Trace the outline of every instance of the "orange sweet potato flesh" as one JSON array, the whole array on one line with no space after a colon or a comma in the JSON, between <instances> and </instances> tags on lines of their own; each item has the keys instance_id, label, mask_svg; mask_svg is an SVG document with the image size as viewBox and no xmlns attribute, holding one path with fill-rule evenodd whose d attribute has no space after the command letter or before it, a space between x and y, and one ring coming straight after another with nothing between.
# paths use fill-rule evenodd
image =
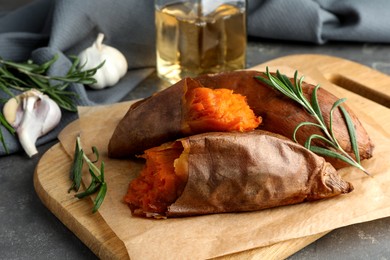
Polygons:
<instances>
[{"instance_id":1,"label":"orange sweet potato flesh","mask_svg":"<svg viewBox=\"0 0 390 260\"><path fill-rule=\"evenodd\" d=\"M186 94L191 89L202 87L213 89L231 89L235 93L246 97L247 103L257 117L262 117L262 122L258 128L292 138L294 130L299 123L306 121L316 122L302 107L275 90L254 78L258 76L263 76L263 72L255 71L236 71L210 75L204 75L193 79L187 78L156 94L133 105L118 125L113 134L108 147L109 156L119 158L127 157L137 154L142 154L144 150L181 137L189 135L186 110L187 103ZM374 146L366 131L357 117L347 105L343 105L350 115L355 126L359 151L361 160L371 158ZM354 157L351 146L349 136L344 118L339 110L335 110L333 117L333 131L341 147ZM325 122L329 124L329 116L331 108L338 98L324 89L320 88L317 93L321 109ZM308 137L314 134L322 134L316 127L304 126L297 133L297 139L300 144L304 144ZM314 86L303 82L303 92L310 101ZM326 159L338 168L346 166L343 162L330 158ZM315 145L325 146L321 142Z\"/></svg>"},{"instance_id":2,"label":"orange sweet potato flesh","mask_svg":"<svg viewBox=\"0 0 390 260\"><path fill-rule=\"evenodd\" d=\"M146 166L139 177L131 182L125 200L129 205L133 215L138 216L157 217L180 217L219 213L253 211L280 206L328 198L353 191L353 186L349 183L342 180L333 166L320 157L300 145L278 135L263 131L257 130L243 133L235 132L218 132L195 135L145 151ZM158 163L157 167L149 165Z\"/></svg>"},{"instance_id":3,"label":"orange sweet potato flesh","mask_svg":"<svg viewBox=\"0 0 390 260\"><path fill-rule=\"evenodd\" d=\"M175 201L182 190L187 179L187 176L180 176L175 173L174 160L178 158L183 151L183 147L179 144L169 146L165 145L159 147L148 149L142 157L146 159L146 164L139 177L129 184L128 192L124 199L125 202L131 204L131 209L137 211L140 207L143 212L158 213L164 213L167 207Z\"/></svg>"},{"instance_id":4,"label":"orange sweet potato flesh","mask_svg":"<svg viewBox=\"0 0 390 260\"><path fill-rule=\"evenodd\" d=\"M249 107L244 96L238 94L234 94L232 90L226 89L212 89L201 87L189 90L186 94L186 119L184 123L188 127L182 131L192 134L207 132L222 131L237 131L241 132L253 130L259 126L261 122L261 118L255 116L254 112Z\"/></svg>"}]
</instances>

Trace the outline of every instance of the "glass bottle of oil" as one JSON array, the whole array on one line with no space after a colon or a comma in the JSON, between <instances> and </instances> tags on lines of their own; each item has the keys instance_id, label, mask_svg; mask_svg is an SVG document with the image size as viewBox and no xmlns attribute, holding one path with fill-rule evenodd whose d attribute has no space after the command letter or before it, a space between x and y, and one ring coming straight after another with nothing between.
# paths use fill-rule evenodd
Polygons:
<instances>
[{"instance_id":1,"label":"glass bottle of oil","mask_svg":"<svg viewBox=\"0 0 390 260\"><path fill-rule=\"evenodd\" d=\"M161 0L155 0L156 28L157 71L159 76L173 83L185 77L193 77L201 74L222 72L245 68L246 56L246 5L245 0L227 1L229 0L189 0L183 1Z\"/></svg>"}]
</instances>

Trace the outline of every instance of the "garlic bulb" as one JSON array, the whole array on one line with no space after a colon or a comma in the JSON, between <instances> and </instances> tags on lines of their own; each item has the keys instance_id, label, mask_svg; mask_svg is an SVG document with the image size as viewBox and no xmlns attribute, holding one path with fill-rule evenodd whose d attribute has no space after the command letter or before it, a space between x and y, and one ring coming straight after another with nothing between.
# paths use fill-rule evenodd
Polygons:
<instances>
[{"instance_id":1,"label":"garlic bulb","mask_svg":"<svg viewBox=\"0 0 390 260\"><path fill-rule=\"evenodd\" d=\"M110 46L102 44L104 38L104 34L100 33L97 38L93 45L81 52L78 56L80 59L80 64L84 65L85 63L84 69L91 69L99 65L104 61L104 65L99 69L93 77L96 79L97 83L90 85L91 88L98 89L102 89L114 85L126 74L128 67L127 61L123 54L118 50Z\"/></svg>"},{"instance_id":2,"label":"garlic bulb","mask_svg":"<svg viewBox=\"0 0 390 260\"><path fill-rule=\"evenodd\" d=\"M15 129L21 144L28 156L31 157L38 152L35 145L37 139L52 130L60 122L61 116L61 111L56 102L55 102L46 95L35 89L31 89L15 97L8 100L3 107L3 113L6 120Z\"/></svg>"}]
</instances>

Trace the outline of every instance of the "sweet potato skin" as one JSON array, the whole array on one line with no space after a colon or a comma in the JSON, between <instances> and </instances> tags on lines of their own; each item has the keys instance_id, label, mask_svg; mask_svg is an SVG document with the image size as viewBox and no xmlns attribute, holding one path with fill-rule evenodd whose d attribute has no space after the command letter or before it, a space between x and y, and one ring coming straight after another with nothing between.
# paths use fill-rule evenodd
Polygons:
<instances>
[{"instance_id":1,"label":"sweet potato skin","mask_svg":"<svg viewBox=\"0 0 390 260\"><path fill-rule=\"evenodd\" d=\"M181 136L181 124L182 118L181 103L185 90L181 84L177 84L169 88L152 96L133 104L125 115L118 124L109 142L108 149L108 155L113 158L128 158L138 154L142 154L144 150L157 146L165 142L176 139Z\"/></svg>"},{"instance_id":2,"label":"sweet potato skin","mask_svg":"<svg viewBox=\"0 0 390 260\"><path fill-rule=\"evenodd\" d=\"M188 166L188 181L181 196L168 209L167 216L176 217L205 214L252 211L327 198L350 192L354 189L351 184L342 180L332 165L300 145L272 133L258 130L244 133L207 133L189 137L181 140L184 150L189 155L181 157Z\"/></svg>"},{"instance_id":3,"label":"sweet potato skin","mask_svg":"<svg viewBox=\"0 0 390 260\"><path fill-rule=\"evenodd\" d=\"M165 142L185 136L181 129L183 128L183 115L182 106L183 98L188 88L200 87L232 89L236 93L246 96L249 105L256 115L263 119L260 129L276 133L292 139L294 130L299 123L306 121L315 122L313 118L300 106L270 87L258 81L255 77L264 75L260 71L236 71L210 75L204 75L193 79L189 78L184 79L167 89L133 106L119 124L112 137L108 149L110 157L128 157L132 155L141 153L147 149ZM371 158L374 146L366 131L356 116L347 106L343 105L349 113L353 121L356 131L361 160ZM353 156L346 124L339 110L334 110L333 127L334 133L342 148ZM325 122L329 123L329 114L333 103L339 99L321 87L318 92L318 98ZM318 129L310 126L304 126L297 133L297 140L302 145L311 134L322 134ZM305 94L310 99L314 86L304 83L303 88ZM337 168L345 166L342 162L330 158L326 158Z\"/></svg>"},{"instance_id":4,"label":"sweet potato skin","mask_svg":"<svg viewBox=\"0 0 390 260\"><path fill-rule=\"evenodd\" d=\"M186 183L183 191L179 193L176 201L168 207L165 216L172 217L180 217L219 213L254 211L269 208L328 198L352 191L354 187L349 183L342 180L332 165L300 145L293 142L281 136L264 131L258 130L244 133L230 132L217 132L200 134L181 139L175 142L170 146L178 146L178 142L184 147L183 152L175 162L175 174L179 176L185 176ZM146 212L134 205L130 205L133 215L142 216L157 216L150 212ZM159 205L155 205L151 208L159 208Z\"/></svg>"}]
</instances>

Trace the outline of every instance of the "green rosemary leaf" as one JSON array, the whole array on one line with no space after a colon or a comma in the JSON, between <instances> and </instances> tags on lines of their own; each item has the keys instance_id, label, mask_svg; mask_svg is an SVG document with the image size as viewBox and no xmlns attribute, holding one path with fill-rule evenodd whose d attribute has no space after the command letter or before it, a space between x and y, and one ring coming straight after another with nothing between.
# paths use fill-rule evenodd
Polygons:
<instances>
[{"instance_id":1,"label":"green rosemary leaf","mask_svg":"<svg viewBox=\"0 0 390 260\"><path fill-rule=\"evenodd\" d=\"M290 98L294 100L296 100L296 97L290 92L288 87L283 85L278 79L270 74L267 67L267 69L265 73L264 74L269 78L267 79L259 76L255 77L255 78L273 88L279 91Z\"/></svg>"},{"instance_id":2,"label":"green rosemary leaf","mask_svg":"<svg viewBox=\"0 0 390 260\"><path fill-rule=\"evenodd\" d=\"M307 149L311 150L312 145L311 144L312 140L317 139L319 139L325 143L336 148L332 142L327 139L323 136L315 134L314 134L310 136L306 141L304 145Z\"/></svg>"},{"instance_id":3,"label":"green rosemary leaf","mask_svg":"<svg viewBox=\"0 0 390 260\"><path fill-rule=\"evenodd\" d=\"M5 84L9 87L16 89L19 89L16 86L22 87L21 91L22 89L23 91L23 87L30 89L31 88L29 83L24 80L21 79L13 76L4 75L6 76L2 76L2 79ZM15 87L12 87L13 86Z\"/></svg>"},{"instance_id":4,"label":"green rosemary leaf","mask_svg":"<svg viewBox=\"0 0 390 260\"><path fill-rule=\"evenodd\" d=\"M278 79L271 75L270 76L270 80L274 87L285 95L294 100L297 100L297 98L295 94L295 92L290 92L290 89L286 86Z\"/></svg>"},{"instance_id":5,"label":"green rosemary leaf","mask_svg":"<svg viewBox=\"0 0 390 260\"><path fill-rule=\"evenodd\" d=\"M80 63L80 59L76 56L72 55L71 57L70 55L70 59L74 62L72 62L72 65L69 70L67 74L68 75L72 75L76 70L78 66L79 68Z\"/></svg>"},{"instance_id":6,"label":"green rosemary leaf","mask_svg":"<svg viewBox=\"0 0 390 260\"><path fill-rule=\"evenodd\" d=\"M347 127L349 134L350 139L351 141L351 145L354 152L355 157L357 162L360 164L360 158L359 149L357 145L357 140L355 128L351 118L349 114L343 106L340 106L339 108L343 115L346 122Z\"/></svg>"},{"instance_id":7,"label":"green rosemary leaf","mask_svg":"<svg viewBox=\"0 0 390 260\"><path fill-rule=\"evenodd\" d=\"M68 193L72 190L76 191L76 193L79 189L81 184L82 174L83 163L84 163L83 159L84 153L81 149L78 142L76 142L76 144L74 158L70 173L70 178L72 181L72 186L69 188Z\"/></svg>"},{"instance_id":8,"label":"green rosemary leaf","mask_svg":"<svg viewBox=\"0 0 390 260\"><path fill-rule=\"evenodd\" d=\"M104 199L107 191L107 186L105 182L103 182L100 187L99 191L94 202L94 206L92 212L95 213L100 207L103 202Z\"/></svg>"},{"instance_id":9,"label":"green rosemary leaf","mask_svg":"<svg viewBox=\"0 0 390 260\"><path fill-rule=\"evenodd\" d=\"M98 70L103 67L106 61L105 60L102 62L96 67L92 69L86 71L90 77L91 76L94 75L97 71Z\"/></svg>"},{"instance_id":10,"label":"green rosemary leaf","mask_svg":"<svg viewBox=\"0 0 390 260\"><path fill-rule=\"evenodd\" d=\"M13 135L14 135L16 131L15 130L7 121L5 118L5 117L1 111L0 112L0 125L3 125L7 130L9 132Z\"/></svg>"},{"instance_id":11,"label":"green rosemary leaf","mask_svg":"<svg viewBox=\"0 0 390 260\"><path fill-rule=\"evenodd\" d=\"M104 162L101 163L101 167L99 170L95 165L94 166L92 161L90 161L88 162L89 166L89 172L92 177L92 179L100 183L102 183L104 180Z\"/></svg>"},{"instance_id":12,"label":"green rosemary leaf","mask_svg":"<svg viewBox=\"0 0 390 260\"><path fill-rule=\"evenodd\" d=\"M67 82L66 83L58 84L53 86L53 88L57 89L58 93L62 93L60 92L64 91L64 93L69 93L75 96L79 96L77 94L73 92L65 91L65 90L69 85L71 83Z\"/></svg>"},{"instance_id":13,"label":"green rosemary leaf","mask_svg":"<svg viewBox=\"0 0 390 260\"><path fill-rule=\"evenodd\" d=\"M8 155L9 151L6 145L4 137L2 131L1 126L0 128L0 141L4 148L5 148L5 151Z\"/></svg>"},{"instance_id":14,"label":"green rosemary leaf","mask_svg":"<svg viewBox=\"0 0 390 260\"><path fill-rule=\"evenodd\" d=\"M324 121L320 107L318 100L317 93L317 92L320 87L319 83L314 89L311 98L311 103L312 105L314 110L321 121L321 122L325 122Z\"/></svg>"},{"instance_id":15,"label":"green rosemary leaf","mask_svg":"<svg viewBox=\"0 0 390 260\"><path fill-rule=\"evenodd\" d=\"M43 81L41 78L37 78L30 75L28 75L28 78L40 89L44 90L48 88L47 85L47 81Z\"/></svg>"},{"instance_id":16,"label":"green rosemary leaf","mask_svg":"<svg viewBox=\"0 0 390 260\"><path fill-rule=\"evenodd\" d=\"M18 63L10 61L6 61L0 58L0 64L4 65L2 66L12 67L12 68L28 72L30 72L37 68L39 66L35 64L23 63Z\"/></svg>"},{"instance_id":17,"label":"green rosemary leaf","mask_svg":"<svg viewBox=\"0 0 390 260\"><path fill-rule=\"evenodd\" d=\"M296 84L297 82L299 83L298 78L298 74L297 70L294 74L294 80L295 84L290 83L292 82L286 77L288 76L285 76L287 79L289 83L288 85L290 85L292 90L298 95L299 95L301 91L300 85L301 84Z\"/></svg>"},{"instance_id":18,"label":"green rosemary leaf","mask_svg":"<svg viewBox=\"0 0 390 260\"><path fill-rule=\"evenodd\" d=\"M293 139L295 142L299 142L296 139L296 134L299 129L303 126L313 126L321 128L321 125L315 123L309 122L300 122L302 123L298 124L294 130L293 135Z\"/></svg>"},{"instance_id":19,"label":"green rosemary leaf","mask_svg":"<svg viewBox=\"0 0 390 260\"><path fill-rule=\"evenodd\" d=\"M332 113L333 111L333 110L340 106L342 103L346 101L346 98L342 98L338 100L333 104L333 105L331 109Z\"/></svg>"},{"instance_id":20,"label":"green rosemary leaf","mask_svg":"<svg viewBox=\"0 0 390 260\"><path fill-rule=\"evenodd\" d=\"M75 105L70 101L71 102L60 102L62 103L58 105L65 110L72 112L77 112L77 106Z\"/></svg>"},{"instance_id":21,"label":"green rosemary leaf","mask_svg":"<svg viewBox=\"0 0 390 260\"><path fill-rule=\"evenodd\" d=\"M83 192L79 193L78 193L74 196L77 197L79 199L81 199L91 195L98 191L99 187L100 187L100 183L98 183L94 181L92 181L88 188Z\"/></svg>"},{"instance_id":22,"label":"green rosemary leaf","mask_svg":"<svg viewBox=\"0 0 390 260\"><path fill-rule=\"evenodd\" d=\"M9 151L6 145L6 144L1 127L1 125L4 126L7 131L13 135L15 134L15 130L14 129L6 120L2 112L0 110L0 142L4 148L5 151L8 155Z\"/></svg>"},{"instance_id":23,"label":"green rosemary leaf","mask_svg":"<svg viewBox=\"0 0 390 260\"><path fill-rule=\"evenodd\" d=\"M255 78L260 81L269 86L273 85L272 84L272 82L268 79L260 76L256 76Z\"/></svg>"},{"instance_id":24,"label":"green rosemary leaf","mask_svg":"<svg viewBox=\"0 0 390 260\"><path fill-rule=\"evenodd\" d=\"M90 79L86 79L82 81L82 84L89 85L93 84L97 82L95 79L91 78Z\"/></svg>"},{"instance_id":25,"label":"green rosemary leaf","mask_svg":"<svg viewBox=\"0 0 390 260\"><path fill-rule=\"evenodd\" d=\"M77 111L77 107L74 103L73 99L69 97L72 96L78 97L76 96L78 95L73 92L69 92L55 89L56 88L51 88L47 89L44 89L42 92L46 94L52 99L62 108L69 111L75 112Z\"/></svg>"},{"instance_id":26,"label":"green rosemary leaf","mask_svg":"<svg viewBox=\"0 0 390 260\"><path fill-rule=\"evenodd\" d=\"M302 77L301 79L298 79L298 71L295 71L294 76L295 87L296 86L300 86L301 85L301 81L303 81Z\"/></svg>"},{"instance_id":27,"label":"green rosemary leaf","mask_svg":"<svg viewBox=\"0 0 390 260\"><path fill-rule=\"evenodd\" d=\"M3 132L1 129L1 126L4 126L5 129L13 135L15 135L15 129L6 121L4 116L2 112L0 110L0 142L3 146L6 153L8 154L9 152L7 145L6 145L4 137Z\"/></svg>"},{"instance_id":28,"label":"green rosemary leaf","mask_svg":"<svg viewBox=\"0 0 390 260\"><path fill-rule=\"evenodd\" d=\"M339 107L342 103L346 101L346 99L344 98L340 98L342 99L337 100L333 105L330 111L330 118L329 129L334 142L339 146L339 144L335 136L334 137L333 126L333 113L335 109Z\"/></svg>"},{"instance_id":29,"label":"green rosemary leaf","mask_svg":"<svg viewBox=\"0 0 390 260\"><path fill-rule=\"evenodd\" d=\"M11 97L14 97L14 95L4 83L4 82L0 80L0 90L1 90L5 93Z\"/></svg>"},{"instance_id":30,"label":"green rosemary leaf","mask_svg":"<svg viewBox=\"0 0 390 260\"><path fill-rule=\"evenodd\" d=\"M57 54L55 54L52 59L44 63L39 66L40 70L34 70L35 73L41 73L39 74L46 72L51 66L53 64L58 60L59 55Z\"/></svg>"},{"instance_id":31,"label":"green rosemary leaf","mask_svg":"<svg viewBox=\"0 0 390 260\"><path fill-rule=\"evenodd\" d=\"M303 76L299 78L299 81L298 78L298 71L295 71L294 76L294 80L295 84L294 88L296 89L297 96L301 97L299 98L301 99L305 99L304 95L303 94L302 85L304 78ZM305 106L307 106L306 103Z\"/></svg>"},{"instance_id":32,"label":"green rosemary leaf","mask_svg":"<svg viewBox=\"0 0 390 260\"><path fill-rule=\"evenodd\" d=\"M98 178L97 173L96 175L94 167L91 167L91 166L87 161L89 168L88 170L93 180L96 180L100 182L100 178Z\"/></svg>"},{"instance_id":33,"label":"green rosemary leaf","mask_svg":"<svg viewBox=\"0 0 390 260\"><path fill-rule=\"evenodd\" d=\"M277 77L281 82L283 84L291 91L292 91L296 93L296 88L291 83L289 79L290 78L288 78L284 75L282 75L279 71L278 69L277 73Z\"/></svg>"},{"instance_id":34,"label":"green rosemary leaf","mask_svg":"<svg viewBox=\"0 0 390 260\"><path fill-rule=\"evenodd\" d=\"M91 162L93 163L97 162L99 159L99 154L98 149L94 146L93 145L92 150L93 153L96 157L97 158L93 161Z\"/></svg>"},{"instance_id":35,"label":"green rosemary leaf","mask_svg":"<svg viewBox=\"0 0 390 260\"><path fill-rule=\"evenodd\" d=\"M0 76L3 77L8 76L12 76L12 74L7 70L5 66L0 66Z\"/></svg>"},{"instance_id":36,"label":"green rosemary leaf","mask_svg":"<svg viewBox=\"0 0 390 260\"><path fill-rule=\"evenodd\" d=\"M356 162L334 151L324 148L316 146L311 146L311 151L313 151L313 152L323 156L326 156L341 160L351 165L354 165L355 167Z\"/></svg>"}]
</instances>

